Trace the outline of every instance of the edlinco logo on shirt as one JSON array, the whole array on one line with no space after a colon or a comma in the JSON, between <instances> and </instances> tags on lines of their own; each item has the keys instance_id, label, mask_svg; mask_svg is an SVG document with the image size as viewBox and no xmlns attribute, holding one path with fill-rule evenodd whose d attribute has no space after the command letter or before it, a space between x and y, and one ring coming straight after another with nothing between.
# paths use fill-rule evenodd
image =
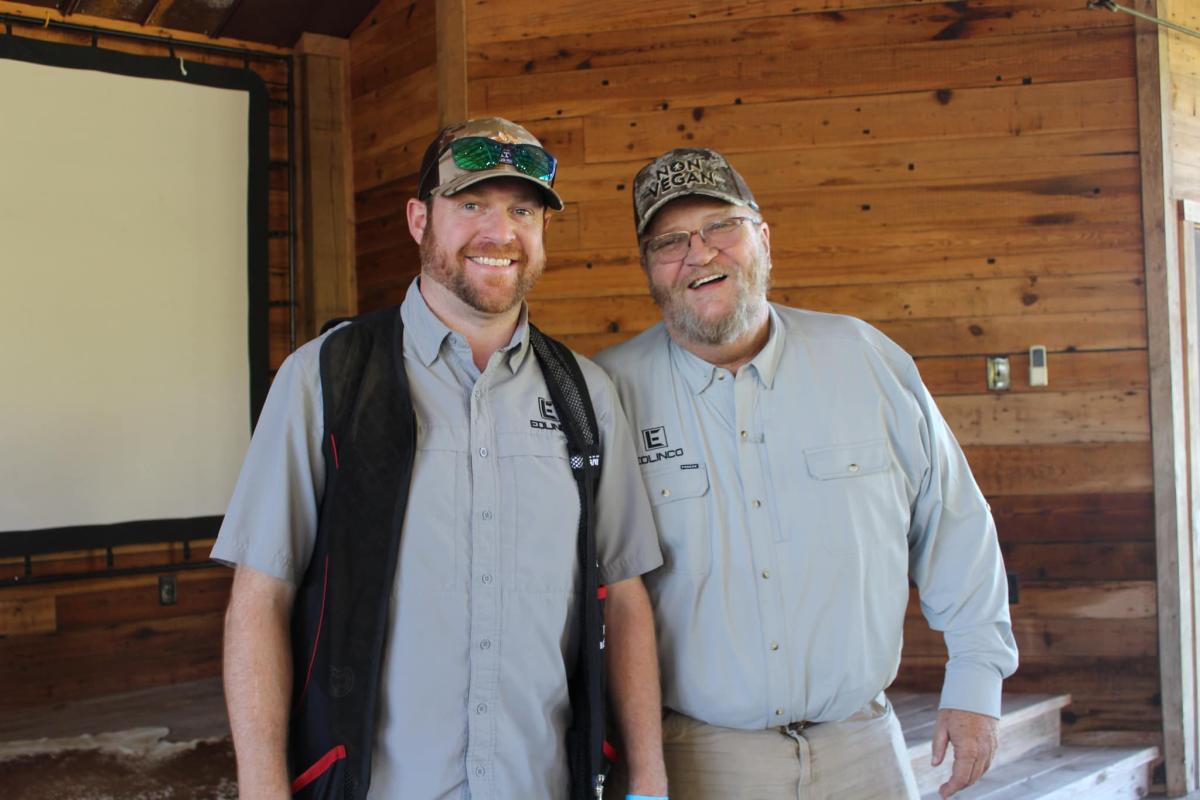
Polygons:
<instances>
[{"instance_id":1,"label":"edlinco logo on shirt","mask_svg":"<svg viewBox=\"0 0 1200 800\"><path fill-rule=\"evenodd\" d=\"M664 426L641 429L641 443L645 454L638 457L638 465L645 465L669 459L680 457L684 455L683 447L670 448Z\"/></svg>"},{"instance_id":2,"label":"edlinco logo on shirt","mask_svg":"<svg viewBox=\"0 0 1200 800\"><path fill-rule=\"evenodd\" d=\"M542 419L531 419L530 422L531 427L536 429L562 431L562 425L560 421L556 410L552 401L545 398L539 397L538 400L539 412Z\"/></svg>"}]
</instances>

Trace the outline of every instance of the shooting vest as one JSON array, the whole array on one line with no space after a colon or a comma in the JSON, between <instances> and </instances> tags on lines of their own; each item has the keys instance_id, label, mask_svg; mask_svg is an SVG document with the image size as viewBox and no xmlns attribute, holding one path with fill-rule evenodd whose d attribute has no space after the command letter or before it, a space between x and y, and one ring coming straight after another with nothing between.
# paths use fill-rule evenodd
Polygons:
<instances>
[{"instance_id":1,"label":"shooting vest","mask_svg":"<svg viewBox=\"0 0 1200 800\"><path fill-rule=\"evenodd\" d=\"M292 622L294 680L289 735L289 762L293 795L308 800L363 800L370 785L371 761L389 619L387 600L394 582L416 447L416 425L403 358L403 326L399 306L358 317L329 335L322 345L319 362L324 411L323 452L327 476L314 551L296 597ZM570 465L578 487L581 513L576 534L581 586L576 595L579 650L570 656L569 694L573 718L567 741L571 800L600 797L605 773L604 736L603 588L599 584L594 525L594 500L601 459L598 429L584 378L571 351L530 325L530 341L565 433Z\"/></svg>"}]
</instances>

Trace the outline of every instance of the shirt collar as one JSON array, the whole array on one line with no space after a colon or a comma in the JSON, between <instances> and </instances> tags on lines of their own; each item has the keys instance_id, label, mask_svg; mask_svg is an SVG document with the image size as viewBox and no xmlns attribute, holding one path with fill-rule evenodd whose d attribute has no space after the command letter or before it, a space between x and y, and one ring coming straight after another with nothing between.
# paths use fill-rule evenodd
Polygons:
<instances>
[{"instance_id":1,"label":"shirt collar","mask_svg":"<svg viewBox=\"0 0 1200 800\"><path fill-rule=\"evenodd\" d=\"M677 343L668 333L668 351L676 371L681 374L692 393L697 395L704 391L716 378L717 368Z\"/></svg>"},{"instance_id":2,"label":"shirt collar","mask_svg":"<svg viewBox=\"0 0 1200 800\"><path fill-rule=\"evenodd\" d=\"M750 368L763 386L768 389L772 388L781 358L785 339L782 330L782 321L771 304L768 304L769 320L769 335L768 340L761 350L743 368ZM676 368L683 376L686 383L694 394L699 394L706 390L718 377L718 368L681 346L668 334L669 348L671 356Z\"/></svg>"},{"instance_id":3,"label":"shirt collar","mask_svg":"<svg viewBox=\"0 0 1200 800\"><path fill-rule=\"evenodd\" d=\"M769 321L770 330L768 341L760 351L749 363L765 388L772 389L782 356L786 337L782 328L784 323L772 304L768 303Z\"/></svg>"},{"instance_id":4,"label":"shirt collar","mask_svg":"<svg viewBox=\"0 0 1200 800\"><path fill-rule=\"evenodd\" d=\"M401 306L401 313L405 328L405 339L411 342L417 356L427 368L440 356L443 346L451 336L461 336L444 324L430 309L419 290L420 276L411 282ZM529 350L528 307L523 301L518 322L510 342L499 350L507 356L506 362L513 374L519 369Z\"/></svg>"}]
</instances>

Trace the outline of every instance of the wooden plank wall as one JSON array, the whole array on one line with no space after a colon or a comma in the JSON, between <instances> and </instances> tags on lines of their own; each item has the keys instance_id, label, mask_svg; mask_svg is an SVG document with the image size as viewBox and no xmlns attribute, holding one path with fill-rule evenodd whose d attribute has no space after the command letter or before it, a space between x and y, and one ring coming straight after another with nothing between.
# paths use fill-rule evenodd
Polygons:
<instances>
[{"instance_id":1,"label":"wooden plank wall","mask_svg":"<svg viewBox=\"0 0 1200 800\"><path fill-rule=\"evenodd\" d=\"M1172 176L1175 197L1200 200L1200 40L1171 31L1167 36L1167 59L1170 71L1172 101L1170 115ZM1200 7L1174 1L1170 6L1169 15L1172 21L1200 31Z\"/></svg>"},{"instance_id":2,"label":"wooden plank wall","mask_svg":"<svg viewBox=\"0 0 1200 800\"><path fill-rule=\"evenodd\" d=\"M232 572L223 568L189 570L171 566L207 561L211 541L193 542L187 559L179 545L125 547L114 550L113 566L119 569L163 564L162 573L17 586L11 582L25 570L22 560L0 559L0 685L20 688L0 694L0 712L156 685L216 676L220 673L221 628ZM270 228L278 232L288 229L287 69L284 61L251 59L248 65L265 79L270 93ZM244 59L190 49L188 40L267 50L265 46L162 29L151 30L96 17L73 15L70 21L104 29L130 30L172 37L178 54L188 60L242 68ZM104 569L107 555L101 550L34 558L35 576ZM288 300L288 255L286 238L270 239L270 300ZM282 305L270 309L270 364L275 371L289 351L287 307ZM91 36L47 28L13 25L13 35L90 47ZM100 33L96 46L138 54L164 56L166 47L111 38ZM177 574L177 604L159 606L158 574ZM0 11L44 19L45 9L0 1Z\"/></svg>"},{"instance_id":3,"label":"wooden plank wall","mask_svg":"<svg viewBox=\"0 0 1200 800\"><path fill-rule=\"evenodd\" d=\"M383 0L350 37L352 137L353 141L359 307L362 312L400 302L412 278L419 272L419 253L408 232L405 209L407 199L415 195L421 156L438 128L438 84L434 0Z\"/></svg>"},{"instance_id":4,"label":"wooden plank wall","mask_svg":"<svg viewBox=\"0 0 1200 800\"><path fill-rule=\"evenodd\" d=\"M563 162L559 187L569 206L551 225L549 269L530 300L535 320L585 354L628 337L658 320L637 262L630 207L629 180L644 162L672 146L708 145L726 152L754 188L772 228L775 300L860 316L879 326L912 353L960 438L996 514L1007 564L1021 576L1020 602L1013 610L1023 663L1009 690L1071 692L1067 735L1081 740L1115 729L1126 738L1154 740L1159 724L1155 585L1134 45L1129 17L1085 8L1078 0L971 0L941 4L906 0L758 0L754 2L481 0L467 5L469 113L513 117L542 137ZM363 309L398 300L415 264L397 213L429 130L432 53L404 45L381 57L367 37L386 25L411 46L410 20L430 15L432 2L386 2L354 41L356 171ZM913 618L900 679L905 687L936 688L944 659L941 643ZM1013 357L1014 388L1003 395L986 392L983 358L991 353ZM1050 386L1030 389L1025 352L1034 343L1048 347Z\"/></svg>"}]
</instances>

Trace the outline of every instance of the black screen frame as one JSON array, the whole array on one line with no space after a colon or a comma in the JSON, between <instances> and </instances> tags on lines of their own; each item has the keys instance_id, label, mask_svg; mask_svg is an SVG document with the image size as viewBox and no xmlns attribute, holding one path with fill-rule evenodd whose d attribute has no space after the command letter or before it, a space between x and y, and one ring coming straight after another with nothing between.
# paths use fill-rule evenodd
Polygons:
<instances>
[{"instance_id":1,"label":"black screen frame","mask_svg":"<svg viewBox=\"0 0 1200 800\"><path fill-rule=\"evenodd\" d=\"M138 55L94 46L71 45L22 37L11 31L0 37L0 58L62 68L91 70L132 77L163 80L246 92L248 96L247 257L248 338L249 387L248 392L249 426L255 427L270 384L269 349L268 241L269 237L269 94L264 80L249 68L227 67L183 59L173 53L163 56ZM0 530L0 557L26 557L48 553L164 542L189 541L216 537L223 516L128 521L101 525L81 525L30 530ZM162 46L170 48L172 43L163 39Z\"/></svg>"}]
</instances>

